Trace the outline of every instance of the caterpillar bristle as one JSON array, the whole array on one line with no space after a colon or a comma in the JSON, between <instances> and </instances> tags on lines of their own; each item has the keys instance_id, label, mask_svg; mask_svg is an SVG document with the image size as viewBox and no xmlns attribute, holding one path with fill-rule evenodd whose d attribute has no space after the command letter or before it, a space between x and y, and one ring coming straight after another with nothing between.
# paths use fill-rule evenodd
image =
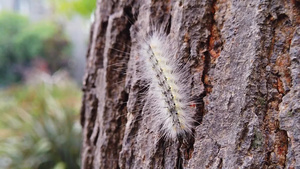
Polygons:
<instances>
[{"instance_id":1,"label":"caterpillar bristle","mask_svg":"<svg viewBox=\"0 0 300 169\"><path fill-rule=\"evenodd\" d=\"M147 92L147 100L149 100L150 105L146 110L152 114L153 124L153 128L160 133L167 139L175 140L191 134L194 122L192 115L192 110L190 106L191 97L190 94L190 77L188 74L188 66L182 65L179 58L176 57L176 46L174 43L170 43L169 38L166 34L160 31L152 31L144 41L140 42L139 53L141 62L140 67L141 75L140 79L145 79L145 81L149 82L149 88Z\"/></svg>"}]
</instances>

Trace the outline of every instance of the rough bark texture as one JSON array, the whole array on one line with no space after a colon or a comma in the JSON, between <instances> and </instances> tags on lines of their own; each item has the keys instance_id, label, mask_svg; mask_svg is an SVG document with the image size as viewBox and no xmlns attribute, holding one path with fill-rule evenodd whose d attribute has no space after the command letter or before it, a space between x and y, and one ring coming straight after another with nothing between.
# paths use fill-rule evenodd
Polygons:
<instances>
[{"instance_id":1,"label":"rough bark texture","mask_svg":"<svg viewBox=\"0 0 300 169\"><path fill-rule=\"evenodd\" d=\"M300 0L255 0L247 1L225 0L170 0L164 1L152 0L98 0L95 21L91 30L90 43L83 89L84 93L81 121L83 128L82 169L101 168L200 168L277 168L300 169L300 79L299 75L300 49ZM151 124L148 116L143 111L144 102L143 87L136 75L135 58L137 54L136 36L137 32L147 30L152 22L161 25L169 25L171 33L176 36L181 47L179 54L184 57L192 57L191 71L193 75L193 96L198 102L194 118L200 123L195 127L194 138L186 142L167 143L149 131Z\"/></svg>"}]
</instances>

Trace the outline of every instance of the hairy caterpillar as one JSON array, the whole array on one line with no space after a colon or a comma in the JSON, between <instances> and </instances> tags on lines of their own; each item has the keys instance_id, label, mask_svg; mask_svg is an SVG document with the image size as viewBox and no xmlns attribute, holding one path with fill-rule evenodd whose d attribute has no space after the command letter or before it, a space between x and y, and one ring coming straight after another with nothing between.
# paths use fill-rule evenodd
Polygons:
<instances>
[{"instance_id":1,"label":"hairy caterpillar","mask_svg":"<svg viewBox=\"0 0 300 169\"><path fill-rule=\"evenodd\" d=\"M162 137L172 140L192 134L192 129L195 122L193 118L193 111L190 105L191 101L191 78L188 64L182 63L182 59L179 54L176 40L172 39L171 33L167 35L164 31L167 26L162 26L160 30L156 24L151 24L157 26L150 26L150 33L146 33L142 30L137 31L138 26L132 28L131 36L136 37L136 41L132 41L132 44L138 44L132 49L136 50L124 54L129 55L135 60L137 60L137 69L140 73L135 74L139 80L147 83L142 85L142 88L147 86L146 95L143 95L144 99L148 101L148 105L142 105L144 109L150 117L152 123L151 124L150 128L158 133L161 133ZM117 48L113 48L111 49L117 52L121 52L124 50ZM108 65L116 68L117 66L123 63L116 63L116 65ZM130 112L137 111L135 108L128 111ZM121 16L124 12L120 12L117 16ZM129 120L127 126L133 120ZM128 76L127 79L131 79Z\"/></svg>"},{"instance_id":2,"label":"hairy caterpillar","mask_svg":"<svg viewBox=\"0 0 300 169\"><path fill-rule=\"evenodd\" d=\"M147 92L147 98L151 105L145 109L149 111L152 117L155 130L158 131L167 139L175 140L181 137L191 134L194 121L192 117L192 111L190 105L190 92L190 78L187 65L181 63L175 43L170 43L170 37L161 31L153 31L148 37L140 42L139 52L139 57L142 62L139 66L139 70L142 72L139 78L144 79L149 83L149 88Z\"/></svg>"}]
</instances>

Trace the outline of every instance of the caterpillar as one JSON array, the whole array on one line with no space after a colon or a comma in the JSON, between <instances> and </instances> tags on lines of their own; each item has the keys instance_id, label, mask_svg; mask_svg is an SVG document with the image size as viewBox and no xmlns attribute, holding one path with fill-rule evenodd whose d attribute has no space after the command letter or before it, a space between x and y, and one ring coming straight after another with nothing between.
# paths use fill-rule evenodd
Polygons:
<instances>
[{"instance_id":1,"label":"caterpillar","mask_svg":"<svg viewBox=\"0 0 300 169\"><path fill-rule=\"evenodd\" d=\"M149 88L147 92L147 98L151 105L145 109L152 115L153 124L155 130L162 134L166 139L175 140L188 135L192 134L192 130L194 122L190 103L191 91L191 78L190 78L187 64L182 64L180 56L178 56L178 52L175 43L169 43L171 42L168 35L162 31L154 31L140 42L140 46L138 51L140 59L143 63L138 67L141 72L139 79L145 79L149 84Z\"/></svg>"}]
</instances>

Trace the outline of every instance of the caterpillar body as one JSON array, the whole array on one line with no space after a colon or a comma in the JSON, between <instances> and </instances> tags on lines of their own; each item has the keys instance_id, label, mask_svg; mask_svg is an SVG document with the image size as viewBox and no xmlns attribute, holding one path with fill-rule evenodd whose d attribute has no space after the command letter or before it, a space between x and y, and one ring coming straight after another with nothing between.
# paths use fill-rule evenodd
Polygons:
<instances>
[{"instance_id":1,"label":"caterpillar body","mask_svg":"<svg viewBox=\"0 0 300 169\"><path fill-rule=\"evenodd\" d=\"M189 75L188 66L182 63L175 43L170 43L170 37L161 31L155 31L140 43L139 56L142 61L140 65L141 75L140 79L145 79L149 84L149 88L147 92L147 98L151 104L147 109L150 113L152 117L155 130L160 132L166 139L174 140L192 133L192 129L194 121L192 116L192 112L190 102L191 79Z\"/></svg>"}]
</instances>

